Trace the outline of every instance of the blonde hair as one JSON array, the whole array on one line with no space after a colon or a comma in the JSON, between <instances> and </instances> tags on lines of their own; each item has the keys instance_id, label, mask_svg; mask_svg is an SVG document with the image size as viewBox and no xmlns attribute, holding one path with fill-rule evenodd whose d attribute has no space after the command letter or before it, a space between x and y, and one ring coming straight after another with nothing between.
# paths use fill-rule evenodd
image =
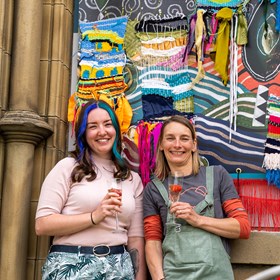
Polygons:
<instances>
[{"instance_id":1,"label":"blonde hair","mask_svg":"<svg viewBox=\"0 0 280 280\"><path fill-rule=\"evenodd\" d=\"M156 163L155 174L160 180L164 180L168 175L169 171L170 173L170 168L167 161L163 151L160 148L161 145L163 140L164 131L167 125L173 122L176 122L181 124L188 128L190 131L192 136L192 140L197 141L197 139L195 129L193 125L186 117L178 115L174 115L165 121L162 126L157 145L156 152ZM198 149L196 149L192 154L192 174L197 175L199 171L200 166L200 162Z\"/></svg>"}]
</instances>

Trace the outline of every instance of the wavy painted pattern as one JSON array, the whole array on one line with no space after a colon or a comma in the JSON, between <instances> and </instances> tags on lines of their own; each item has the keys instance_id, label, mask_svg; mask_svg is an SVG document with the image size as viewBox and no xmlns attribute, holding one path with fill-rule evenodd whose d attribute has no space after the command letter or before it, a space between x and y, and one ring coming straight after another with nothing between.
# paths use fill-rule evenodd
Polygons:
<instances>
[{"instance_id":1,"label":"wavy painted pattern","mask_svg":"<svg viewBox=\"0 0 280 280\"><path fill-rule=\"evenodd\" d=\"M264 145L266 137L258 132L248 131L247 129L238 127L237 131L232 131L232 139L230 142L229 139L230 128L228 122L223 120L215 119L206 116L198 115L195 119L195 123L198 139L200 154L206 157L211 165L214 164L221 164L231 173L236 173L236 168L241 168L242 172L247 173L263 172L265 171L262 167L264 156Z\"/></svg>"}]
</instances>

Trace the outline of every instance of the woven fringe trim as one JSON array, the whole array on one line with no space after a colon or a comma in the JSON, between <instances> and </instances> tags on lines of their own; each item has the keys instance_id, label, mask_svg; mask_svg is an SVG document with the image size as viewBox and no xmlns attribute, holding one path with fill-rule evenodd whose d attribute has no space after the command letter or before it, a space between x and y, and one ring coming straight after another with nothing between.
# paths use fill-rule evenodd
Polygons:
<instances>
[{"instance_id":1,"label":"woven fringe trim","mask_svg":"<svg viewBox=\"0 0 280 280\"><path fill-rule=\"evenodd\" d=\"M265 153L263 165L264 168L269 169L280 169L280 155L279 153L275 153L271 154Z\"/></svg>"},{"instance_id":2,"label":"woven fringe trim","mask_svg":"<svg viewBox=\"0 0 280 280\"><path fill-rule=\"evenodd\" d=\"M260 231L279 231L280 227L280 189L275 187L268 184L267 180L263 179L234 179L234 182L239 195L244 207L248 213L248 217L252 227L252 229L256 229Z\"/></svg>"}]
</instances>

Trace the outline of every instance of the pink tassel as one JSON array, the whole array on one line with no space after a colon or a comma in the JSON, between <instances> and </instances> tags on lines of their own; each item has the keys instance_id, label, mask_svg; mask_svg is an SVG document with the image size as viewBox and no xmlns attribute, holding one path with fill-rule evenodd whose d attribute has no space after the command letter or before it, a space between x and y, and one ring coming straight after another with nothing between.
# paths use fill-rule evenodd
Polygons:
<instances>
[{"instance_id":1,"label":"pink tassel","mask_svg":"<svg viewBox=\"0 0 280 280\"><path fill-rule=\"evenodd\" d=\"M212 47L212 44L215 37L215 35L217 31L218 23L218 19L217 21L216 16L217 15L213 14L211 20L211 33L209 39L209 40L206 46L205 51L209 51Z\"/></svg>"},{"instance_id":2,"label":"pink tassel","mask_svg":"<svg viewBox=\"0 0 280 280\"><path fill-rule=\"evenodd\" d=\"M149 163L150 151L148 127L146 123L142 121L141 121L137 127L137 131L139 136L138 139L139 160L139 170L143 185L146 186L150 179Z\"/></svg>"},{"instance_id":3,"label":"pink tassel","mask_svg":"<svg viewBox=\"0 0 280 280\"><path fill-rule=\"evenodd\" d=\"M156 151L158 140L162 126L162 123L158 123L155 127L151 132L151 137L152 141L151 146L152 153L151 154L150 166L150 170L154 171L155 167L156 153Z\"/></svg>"}]
</instances>

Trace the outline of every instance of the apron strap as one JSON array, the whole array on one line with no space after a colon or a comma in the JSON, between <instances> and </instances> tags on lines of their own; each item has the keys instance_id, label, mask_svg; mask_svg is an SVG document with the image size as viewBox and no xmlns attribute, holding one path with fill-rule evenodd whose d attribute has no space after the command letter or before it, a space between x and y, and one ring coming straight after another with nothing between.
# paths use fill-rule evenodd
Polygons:
<instances>
[{"instance_id":1,"label":"apron strap","mask_svg":"<svg viewBox=\"0 0 280 280\"><path fill-rule=\"evenodd\" d=\"M206 180L207 194L204 200L197 204L194 208L194 209L198 214L202 212L205 208L213 205L213 187L214 177L213 179L214 173L214 166L207 166L206 169Z\"/></svg>"},{"instance_id":2,"label":"apron strap","mask_svg":"<svg viewBox=\"0 0 280 280\"><path fill-rule=\"evenodd\" d=\"M155 176L152 180L152 181L157 188L164 200L167 207L170 207L171 203L169 199L168 193L165 187L161 181L156 177Z\"/></svg>"}]
</instances>

